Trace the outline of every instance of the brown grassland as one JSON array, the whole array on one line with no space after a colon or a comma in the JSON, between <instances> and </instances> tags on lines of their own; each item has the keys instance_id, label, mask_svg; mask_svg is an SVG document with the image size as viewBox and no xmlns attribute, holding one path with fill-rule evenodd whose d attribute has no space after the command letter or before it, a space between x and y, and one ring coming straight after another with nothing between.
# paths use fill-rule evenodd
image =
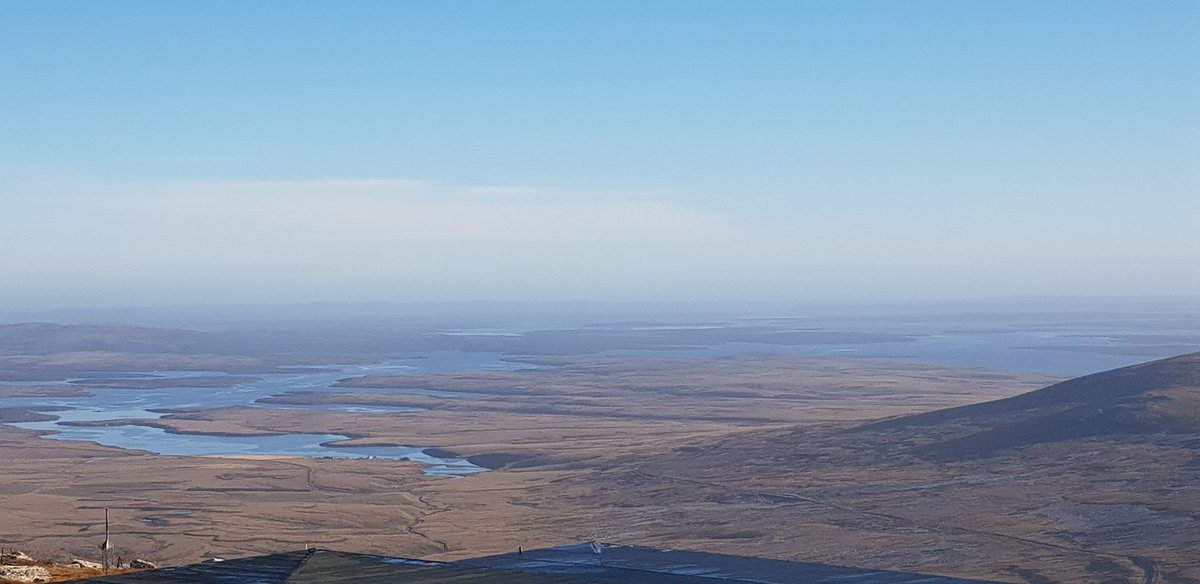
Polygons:
<instances>
[{"instance_id":1,"label":"brown grassland","mask_svg":"<svg viewBox=\"0 0 1200 584\"><path fill-rule=\"evenodd\" d=\"M39 438L36 433L0 424L1 544L44 556L95 558L104 507L113 509L115 544L121 554L167 564L281 551L309 546L433 559L453 559L589 540L660 546L1018 582L1077 581L1116 582L1200 582L1200 465L1194 445L1179 435L1102 436L1036 445L975 459L938 460L913 453L937 435L853 429L864 422L1012 396L1051 384L1054 379L884 361L741 357L714 360L547 358L545 367L517 371L364 378L345 381L341 393L286 393L275 401L296 404L323 402L421 407L421 412L370 414L297 409L233 408L177 412L153 423L179 433L257 434L295 431L346 434L350 444L432 444L495 469L463 478L425 476L416 463L387 460L169 456ZM371 391L394 386L457 392L455 397L428 397Z\"/></svg>"}]
</instances>

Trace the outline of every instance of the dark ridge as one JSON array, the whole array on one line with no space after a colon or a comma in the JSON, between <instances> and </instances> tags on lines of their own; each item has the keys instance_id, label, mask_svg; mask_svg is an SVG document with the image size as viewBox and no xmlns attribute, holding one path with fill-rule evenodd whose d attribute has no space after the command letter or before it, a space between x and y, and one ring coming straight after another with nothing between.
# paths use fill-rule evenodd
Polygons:
<instances>
[{"instance_id":1,"label":"dark ridge","mask_svg":"<svg viewBox=\"0 0 1200 584\"><path fill-rule=\"evenodd\" d=\"M935 442L914 449L913 453L938 459L956 459L986 457L1003 450L1044 443L1087 438L1167 432L1181 434L1200 433L1200 352L1179 356L1080 377L1010 398L886 420L862 426L855 432L887 432L895 439L898 432L902 442L906 438L934 437Z\"/></svg>"},{"instance_id":2,"label":"dark ridge","mask_svg":"<svg viewBox=\"0 0 1200 584\"><path fill-rule=\"evenodd\" d=\"M951 420L1069 406L1074 404L1109 405L1130 397L1137 397L1152 391L1185 387L1200 388L1200 352L1197 352L1084 376L1057 383L1041 389L1004 399L895 418L863 426L864 429L885 429L937 424Z\"/></svg>"},{"instance_id":3,"label":"dark ridge","mask_svg":"<svg viewBox=\"0 0 1200 584\"><path fill-rule=\"evenodd\" d=\"M982 581L915 573L787 561L709 553L602 544L577 544L445 563L316 549L95 578L86 582L109 584L252 584L572 584L801 584L843 584L847 582L870 582L880 584L986 584Z\"/></svg>"}]
</instances>

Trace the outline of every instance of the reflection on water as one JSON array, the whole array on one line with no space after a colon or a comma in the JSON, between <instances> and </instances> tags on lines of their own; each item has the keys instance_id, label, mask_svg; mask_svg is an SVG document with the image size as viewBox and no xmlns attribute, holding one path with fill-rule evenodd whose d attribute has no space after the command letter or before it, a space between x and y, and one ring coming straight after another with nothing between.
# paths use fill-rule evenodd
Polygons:
<instances>
[{"instance_id":1,"label":"reflection on water","mask_svg":"<svg viewBox=\"0 0 1200 584\"><path fill-rule=\"evenodd\" d=\"M417 447L329 447L324 444L347 439L344 435L320 434L293 434L258 436L220 436L200 434L171 434L159 428L136 425L93 427L63 426L53 422L12 424L19 427L38 430L50 430L59 432L46 438L69 440L84 440L127 449L144 450L164 455L204 456L209 455L296 456L318 458L381 458L409 460L425 464L424 473L432 475L462 475L487 470L464 460L430 456Z\"/></svg>"}]
</instances>

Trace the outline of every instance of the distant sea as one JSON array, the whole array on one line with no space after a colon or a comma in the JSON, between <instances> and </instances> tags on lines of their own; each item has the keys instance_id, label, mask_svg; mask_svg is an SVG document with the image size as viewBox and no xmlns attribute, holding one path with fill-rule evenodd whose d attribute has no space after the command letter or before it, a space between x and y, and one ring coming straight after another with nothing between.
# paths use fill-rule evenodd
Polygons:
<instances>
[{"instance_id":1,"label":"distant sea","mask_svg":"<svg viewBox=\"0 0 1200 584\"><path fill-rule=\"evenodd\" d=\"M1200 350L1200 331L1179 326L1175 323L1140 323L1089 321L1046 321L1023 323L1000 323L989 319L953 321L879 317L868 322L839 320L817 321L805 318L804 326L826 330L877 333L899 336L902 340L869 341L842 343L781 344L754 342L731 342L699 346L664 346L648 349L604 351L609 355L642 356L719 357L739 355L788 355L814 357L868 358L898 359L940 365L1067 377L1079 376ZM771 325L781 332L788 331L789 320L773 320Z\"/></svg>"}]
</instances>

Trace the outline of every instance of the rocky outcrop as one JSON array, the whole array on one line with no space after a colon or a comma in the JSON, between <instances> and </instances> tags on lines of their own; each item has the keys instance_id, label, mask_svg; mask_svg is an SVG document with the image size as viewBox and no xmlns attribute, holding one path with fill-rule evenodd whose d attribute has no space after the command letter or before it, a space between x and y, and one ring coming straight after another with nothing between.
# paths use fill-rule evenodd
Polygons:
<instances>
[{"instance_id":1,"label":"rocky outcrop","mask_svg":"<svg viewBox=\"0 0 1200 584\"><path fill-rule=\"evenodd\" d=\"M73 559L69 566L82 568L96 570L101 570L104 568L102 564L85 560L79 559Z\"/></svg>"},{"instance_id":2,"label":"rocky outcrop","mask_svg":"<svg viewBox=\"0 0 1200 584\"><path fill-rule=\"evenodd\" d=\"M34 558L18 550L7 550L3 551L0 551L0 564L9 564L32 563L36 561Z\"/></svg>"},{"instance_id":3,"label":"rocky outcrop","mask_svg":"<svg viewBox=\"0 0 1200 584\"><path fill-rule=\"evenodd\" d=\"M135 569L156 569L159 567L157 565L151 562L145 560L139 559L135 559L129 562L129 567Z\"/></svg>"},{"instance_id":4,"label":"rocky outcrop","mask_svg":"<svg viewBox=\"0 0 1200 584\"><path fill-rule=\"evenodd\" d=\"M0 580L4 580L23 583L33 583L48 582L50 578L49 572L45 567L36 566L0 565Z\"/></svg>"}]
</instances>

